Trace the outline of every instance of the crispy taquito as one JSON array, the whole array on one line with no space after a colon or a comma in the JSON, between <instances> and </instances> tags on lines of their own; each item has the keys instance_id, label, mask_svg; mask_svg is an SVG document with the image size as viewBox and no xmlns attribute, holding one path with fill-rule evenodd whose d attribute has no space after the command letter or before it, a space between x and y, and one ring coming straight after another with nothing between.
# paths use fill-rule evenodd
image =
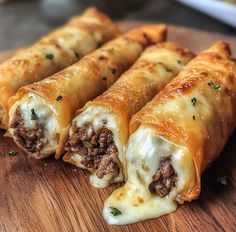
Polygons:
<instances>
[{"instance_id":1,"label":"crispy taquito","mask_svg":"<svg viewBox=\"0 0 236 232\"><path fill-rule=\"evenodd\" d=\"M68 134L68 129L76 110L84 106L86 102L93 99L103 92L117 80L123 72L129 68L135 61L146 47L152 44L165 39L166 29L166 25L148 25L143 27L135 29L122 36L115 39L89 55L85 56L82 60L54 75L41 81L20 88L16 95L11 99L9 115L10 119L10 127L9 131L17 144L24 149L25 152L37 158L44 158L56 152L56 158L60 156L63 144Z\"/></svg>"},{"instance_id":2,"label":"crispy taquito","mask_svg":"<svg viewBox=\"0 0 236 232\"><path fill-rule=\"evenodd\" d=\"M87 103L83 109L78 111L77 115L73 120L68 140L65 144L65 149L67 153L64 157L65 161L87 170L91 172L90 181L93 186L101 188L106 186L110 183L125 181L125 150L129 136L129 123L132 115L138 111L149 101L169 82L178 74L193 56L191 52L177 44L170 42L158 44L146 49L141 56L130 69L126 72L105 92L94 100Z\"/></svg>"},{"instance_id":3,"label":"crispy taquito","mask_svg":"<svg viewBox=\"0 0 236 232\"><path fill-rule=\"evenodd\" d=\"M8 104L9 98L15 94L20 87L43 79L71 65L79 60L84 56L98 48L102 44L120 35L120 32L117 26L107 16L93 8L86 10L81 16L73 17L66 25L61 28L56 30L43 38L28 48L19 50L13 57L0 65L0 127L6 129L8 126Z\"/></svg>"},{"instance_id":4,"label":"crispy taquito","mask_svg":"<svg viewBox=\"0 0 236 232\"><path fill-rule=\"evenodd\" d=\"M124 186L114 191L112 195L106 200L104 210L104 217L110 224L126 224L157 217L176 211L178 204L198 198L200 191L201 175L204 169L211 164L220 153L236 125L236 62L231 58L228 45L223 42L218 42L192 60L160 93L132 118L130 126L132 134L129 140L126 155L128 179Z\"/></svg>"}]
</instances>

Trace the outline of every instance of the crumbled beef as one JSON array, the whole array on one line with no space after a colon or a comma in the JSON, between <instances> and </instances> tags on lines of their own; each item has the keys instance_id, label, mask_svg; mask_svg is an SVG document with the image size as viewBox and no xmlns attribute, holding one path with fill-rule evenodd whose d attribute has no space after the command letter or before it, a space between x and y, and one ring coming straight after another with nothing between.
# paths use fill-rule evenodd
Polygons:
<instances>
[{"instance_id":1,"label":"crumbled beef","mask_svg":"<svg viewBox=\"0 0 236 232\"><path fill-rule=\"evenodd\" d=\"M41 150L45 145L44 130L44 125L41 123L36 123L36 127L34 128L25 127L25 124L20 108L18 107L15 112L12 121L9 127L14 129L14 137L17 143L18 143L23 147L30 153L34 153Z\"/></svg>"},{"instance_id":2,"label":"crumbled beef","mask_svg":"<svg viewBox=\"0 0 236 232\"><path fill-rule=\"evenodd\" d=\"M92 172L97 171L97 176L102 179L106 175L118 171L119 162L118 155L118 151L114 143L113 136L112 132L104 126L101 128L95 131L91 123L87 123L80 127L73 125L72 129L73 133L65 144L65 150L69 152L75 152L80 154L84 158L81 162L84 168Z\"/></svg>"},{"instance_id":3,"label":"crumbled beef","mask_svg":"<svg viewBox=\"0 0 236 232\"><path fill-rule=\"evenodd\" d=\"M115 164L119 163L118 157L114 155L112 155L108 154L110 155L105 155L101 161L98 165L97 176L101 179L106 175L111 173L115 174L114 173L119 170L117 170L117 165Z\"/></svg>"},{"instance_id":4,"label":"crumbled beef","mask_svg":"<svg viewBox=\"0 0 236 232\"><path fill-rule=\"evenodd\" d=\"M171 163L170 157L166 156L165 156L161 159L160 164L160 166L153 177L153 181L152 182L149 186L149 191L150 189L151 193L159 195L161 197L168 195L171 190L172 187L175 186L176 178L177 180L177 175Z\"/></svg>"}]
</instances>

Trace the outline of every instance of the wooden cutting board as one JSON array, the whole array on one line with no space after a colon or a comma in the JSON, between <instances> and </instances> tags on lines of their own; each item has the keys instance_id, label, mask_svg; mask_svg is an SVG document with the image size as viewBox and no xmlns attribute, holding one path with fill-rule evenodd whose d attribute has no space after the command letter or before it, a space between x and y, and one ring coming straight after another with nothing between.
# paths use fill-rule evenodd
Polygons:
<instances>
[{"instance_id":1,"label":"wooden cutting board","mask_svg":"<svg viewBox=\"0 0 236 232\"><path fill-rule=\"evenodd\" d=\"M94 232L117 231L149 231L172 231L201 231L227 231L231 232L236 230L236 142L236 132L230 139L221 155L203 175L202 180L202 189L200 197L198 200L182 205L175 213L156 219L125 226L109 226L103 219L101 214L104 201L116 186L112 186L105 190L99 190L94 188L89 185L86 174L82 171L72 166L61 161L57 161L52 158L41 160L36 160L29 158L18 149L14 144L11 139L3 137L4 131L0 132L0 204L0 231L5 232L25 231L42 232L48 231L51 232L57 231L61 232L84 231ZM169 26L169 39L180 43L196 52L198 52L206 48L213 42L220 39L228 41L231 45L234 54L236 54L236 38L181 27ZM120 24L124 31L134 27L144 24L144 22L121 22ZM223 185L217 182L217 177L228 176L227 185ZM0 55L0 62L11 56L13 52L2 52ZM8 155L9 151L17 151L17 155L12 157Z\"/></svg>"}]
</instances>

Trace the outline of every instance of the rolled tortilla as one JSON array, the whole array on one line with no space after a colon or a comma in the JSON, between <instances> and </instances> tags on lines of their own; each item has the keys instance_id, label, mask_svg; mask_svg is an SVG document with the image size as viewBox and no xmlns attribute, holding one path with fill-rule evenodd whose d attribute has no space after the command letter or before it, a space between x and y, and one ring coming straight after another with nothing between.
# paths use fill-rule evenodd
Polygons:
<instances>
[{"instance_id":1,"label":"rolled tortilla","mask_svg":"<svg viewBox=\"0 0 236 232\"><path fill-rule=\"evenodd\" d=\"M44 158L56 152L56 157L59 158L62 150L62 146L68 134L68 129L77 109L83 107L86 102L94 98L106 90L112 84L116 81L121 74L131 66L145 48L149 45L165 39L166 29L166 25L151 25L136 29L108 43L93 53L85 57L79 62L60 72L48 78L24 87L20 88L16 95L11 99L10 103L11 107L9 112L10 122L10 127L9 131L18 145L23 148L25 152L37 158Z\"/></svg>"},{"instance_id":2,"label":"rolled tortilla","mask_svg":"<svg viewBox=\"0 0 236 232\"><path fill-rule=\"evenodd\" d=\"M51 33L40 40L27 49L23 49L18 52L10 59L0 65L0 127L7 128L8 124L8 99L15 94L20 87L43 79L73 64L87 54L93 51L102 44L120 35L120 32L116 25L105 15L93 8L86 11L83 15L72 18L65 26Z\"/></svg>"},{"instance_id":3,"label":"rolled tortilla","mask_svg":"<svg viewBox=\"0 0 236 232\"><path fill-rule=\"evenodd\" d=\"M223 42L218 42L192 60L178 76L163 89L160 93L132 118L130 126L132 134L128 142L127 157L128 180L124 186L118 189L106 200L103 213L107 222L113 224L126 224L157 217L170 213L177 209L178 204L195 199L200 195L200 178L203 171L219 154L236 125L236 63L231 59L228 45Z\"/></svg>"},{"instance_id":4,"label":"rolled tortilla","mask_svg":"<svg viewBox=\"0 0 236 232\"><path fill-rule=\"evenodd\" d=\"M64 161L68 162L91 172L90 181L93 186L100 188L106 187L109 183L120 182L125 180L125 154L124 154L129 135L129 123L132 115L138 111L149 101L174 77L180 72L185 65L194 55L186 49L175 43L168 42L158 44L146 49L141 56L129 70L122 75L116 83L101 95L92 101L88 102L82 110L79 110L78 115L74 119L71 126L68 140L65 144L65 148L68 152L64 157Z\"/></svg>"}]
</instances>

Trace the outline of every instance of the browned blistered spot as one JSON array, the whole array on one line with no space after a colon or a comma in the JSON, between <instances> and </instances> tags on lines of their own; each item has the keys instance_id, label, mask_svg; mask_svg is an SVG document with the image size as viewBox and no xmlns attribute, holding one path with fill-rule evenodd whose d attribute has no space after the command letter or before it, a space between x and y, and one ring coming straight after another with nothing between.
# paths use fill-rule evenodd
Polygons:
<instances>
[{"instance_id":1,"label":"browned blistered spot","mask_svg":"<svg viewBox=\"0 0 236 232\"><path fill-rule=\"evenodd\" d=\"M147 42L147 40L142 38L143 37L137 38L138 37L134 35L136 34L128 34L122 38L124 39L124 40L127 44L132 43L139 43L142 48L145 49L147 45L148 40Z\"/></svg>"},{"instance_id":2,"label":"browned blistered spot","mask_svg":"<svg viewBox=\"0 0 236 232\"><path fill-rule=\"evenodd\" d=\"M204 71L202 72L201 73L200 71L199 76L207 77L208 76L208 72Z\"/></svg>"},{"instance_id":3,"label":"browned blistered spot","mask_svg":"<svg viewBox=\"0 0 236 232\"><path fill-rule=\"evenodd\" d=\"M145 172L148 172L150 170L149 167L143 165L142 168Z\"/></svg>"},{"instance_id":4,"label":"browned blistered spot","mask_svg":"<svg viewBox=\"0 0 236 232\"><path fill-rule=\"evenodd\" d=\"M117 200L122 200L123 199L126 194L127 196L127 192L126 188L123 188L122 191L120 191L116 197ZM116 187L117 187L117 186L116 185Z\"/></svg>"},{"instance_id":5,"label":"browned blistered spot","mask_svg":"<svg viewBox=\"0 0 236 232\"><path fill-rule=\"evenodd\" d=\"M143 36L145 39L145 40L149 41L149 38L145 32L144 31Z\"/></svg>"},{"instance_id":6,"label":"browned blistered spot","mask_svg":"<svg viewBox=\"0 0 236 232\"><path fill-rule=\"evenodd\" d=\"M138 197L138 202L141 204L145 203L144 202L143 198Z\"/></svg>"},{"instance_id":7,"label":"browned blistered spot","mask_svg":"<svg viewBox=\"0 0 236 232\"><path fill-rule=\"evenodd\" d=\"M59 49L61 49L61 46L59 44L55 44L55 47Z\"/></svg>"},{"instance_id":8,"label":"browned blistered spot","mask_svg":"<svg viewBox=\"0 0 236 232\"><path fill-rule=\"evenodd\" d=\"M190 82L185 82L185 83L181 85L182 86L178 88L177 87L176 92L180 94L184 94L188 92L191 88L192 87L192 83Z\"/></svg>"},{"instance_id":9,"label":"browned blistered spot","mask_svg":"<svg viewBox=\"0 0 236 232\"><path fill-rule=\"evenodd\" d=\"M29 60L25 60L21 59L18 60L18 59L14 60L13 59L12 63L17 66L25 66L29 64L30 63Z\"/></svg>"},{"instance_id":10,"label":"browned blistered spot","mask_svg":"<svg viewBox=\"0 0 236 232\"><path fill-rule=\"evenodd\" d=\"M38 72L36 71L39 70L40 70L42 66L42 64L40 63L36 63L35 68L34 66L34 71Z\"/></svg>"},{"instance_id":11,"label":"browned blistered spot","mask_svg":"<svg viewBox=\"0 0 236 232\"><path fill-rule=\"evenodd\" d=\"M120 193L119 196L121 197L125 194L122 193Z\"/></svg>"},{"instance_id":12,"label":"browned blistered spot","mask_svg":"<svg viewBox=\"0 0 236 232\"><path fill-rule=\"evenodd\" d=\"M156 68L156 64L155 63L151 63L145 60L141 60L136 67L133 67L139 69L137 70L142 70L140 69L145 68L145 70L146 70L151 73L155 72Z\"/></svg>"},{"instance_id":13,"label":"browned blistered spot","mask_svg":"<svg viewBox=\"0 0 236 232\"><path fill-rule=\"evenodd\" d=\"M212 56L213 54L213 58L215 58L217 60L222 60L223 59L222 56L217 53L213 53Z\"/></svg>"},{"instance_id":14,"label":"browned blistered spot","mask_svg":"<svg viewBox=\"0 0 236 232\"><path fill-rule=\"evenodd\" d=\"M83 30L87 31L87 32L92 34L95 31L99 28L99 25L97 24L89 24L85 22L80 21L76 19L72 19L68 24L69 26L77 28L81 28Z\"/></svg>"},{"instance_id":15,"label":"browned blistered spot","mask_svg":"<svg viewBox=\"0 0 236 232\"><path fill-rule=\"evenodd\" d=\"M176 52L182 57L193 57L191 58L195 57L195 54L191 52L187 49L185 48L180 48L180 47L176 49Z\"/></svg>"},{"instance_id":16,"label":"browned blistered spot","mask_svg":"<svg viewBox=\"0 0 236 232\"><path fill-rule=\"evenodd\" d=\"M59 45L57 40L55 39L51 39L50 38L49 43L59 49L61 49L61 46ZM43 42L40 44L45 44Z\"/></svg>"},{"instance_id":17,"label":"browned blistered spot","mask_svg":"<svg viewBox=\"0 0 236 232\"><path fill-rule=\"evenodd\" d=\"M100 60L104 60L108 58L102 55L101 54L98 58Z\"/></svg>"},{"instance_id":18,"label":"browned blistered spot","mask_svg":"<svg viewBox=\"0 0 236 232\"><path fill-rule=\"evenodd\" d=\"M149 36L144 32L143 31L143 36L146 42L146 44L153 44L153 42L151 38L149 38Z\"/></svg>"},{"instance_id":19,"label":"browned blistered spot","mask_svg":"<svg viewBox=\"0 0 236 232\"><path fill-rule=\"evenodd\" d=\"M228 74L228 78L231 85L232 84L233 86L235 79L235 77L233 73L229 73L231 74Z\"/></svg>"}]
</instances>

